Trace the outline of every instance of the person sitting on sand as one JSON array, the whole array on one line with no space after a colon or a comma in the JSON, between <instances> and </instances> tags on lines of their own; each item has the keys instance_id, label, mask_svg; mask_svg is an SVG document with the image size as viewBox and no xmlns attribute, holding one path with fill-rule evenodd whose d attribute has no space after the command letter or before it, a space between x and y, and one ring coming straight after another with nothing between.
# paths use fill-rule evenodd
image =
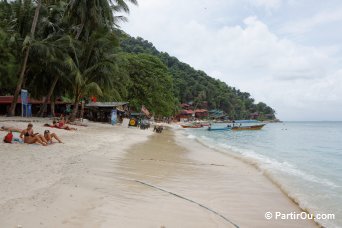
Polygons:
<instances>
[{"instance_id":1,"label":"person sitting on sand","mask_svg":"<svg viewBox=\"0 0 342 228\"><path fill-rule=\"evenodd\" d=\"M62 142L59 138L55 133L50 133L50 132L49 130L45 130L44 133L44 138L45 138L47 142L51 144L52 143L52 139L55 138L59 143L63 143Z\"/></svg>"},{"instance_id":2,"label":"person sitting on sand","mask_svg":"<svg viewBox=\"0 0 342 228\"><path fill-rule=\"evenodd\" d=\"M21 131L20 138L24 139L24 143L31 144L39 143L40 144L44 146L47 146L47 142L45 138L40 135L39 134L39 133L34 134L33 129L33 124L31 123L29 123L26 130Z\"/></svg>"},{"instance_id":3,"label":"person sitting on sand","mask_svg":"<svg viewBox=\"0 0 342 228\"><path fill-rule=\"evenodd\" d=\"M61 129L66 123L66 122L63 114L62 113L58 122L58 125Z\"/></svg>"}]
</instances>

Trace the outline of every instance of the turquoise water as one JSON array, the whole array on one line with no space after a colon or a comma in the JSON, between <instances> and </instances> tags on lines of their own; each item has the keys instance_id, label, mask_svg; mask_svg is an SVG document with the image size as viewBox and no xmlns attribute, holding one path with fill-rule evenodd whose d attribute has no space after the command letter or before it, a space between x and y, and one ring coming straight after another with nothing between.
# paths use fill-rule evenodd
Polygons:
<instances>
[{"instance_id":1,"label":"turquoise water","mask_svg":"<svg viewBox=\"0 0 342 228\"><path fill-rule=\"evenodd\" d=\"M186 133L188 137L224 151L232 151L250 162L254 163L271 178L292 198L299 203L302 208L306 209L315 214L335 214L335 220L321 220L318 222L328 227L342 227L342 122L287 122L281 123L267 124L261 131L238 131L212 132L205 129L187 129ZM216 124L215 127L224 125Z\"/></svg>"}]
</instances>

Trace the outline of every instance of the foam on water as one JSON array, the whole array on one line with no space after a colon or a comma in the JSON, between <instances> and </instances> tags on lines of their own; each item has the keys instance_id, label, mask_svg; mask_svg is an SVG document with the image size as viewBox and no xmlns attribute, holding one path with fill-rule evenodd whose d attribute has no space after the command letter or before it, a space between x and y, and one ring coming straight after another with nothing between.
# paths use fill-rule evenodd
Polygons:
<instances>
[{"instance_id":1,"label":"foam on water","mask_svg":"<svg viewBox=\"0 0 342 228\"><path fill-rule=\"evenodd\" d=\"M342 138L342 123L312 123L300 123L270 124L261 131L251 132L211 132L201 129L188 129L184 132L192 139L208 147L233 156L238 158L255 166L263 172L297 203L304 209L314 213L334 213L337 218L333 221L318 221L322 224L331 227L342 227L342 180L342 144L338 138Z\"/></svg>"}]
</instances>

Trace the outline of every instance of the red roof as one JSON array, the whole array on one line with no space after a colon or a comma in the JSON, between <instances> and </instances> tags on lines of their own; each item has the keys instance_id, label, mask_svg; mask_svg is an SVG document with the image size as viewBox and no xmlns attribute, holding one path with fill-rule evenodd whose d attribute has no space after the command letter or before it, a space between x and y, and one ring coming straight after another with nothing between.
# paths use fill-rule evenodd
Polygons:
<instances>
[{"instance_id":1,"label":"red roof","mask_svg":"<svg viewBox=\"0 0 342 228\"><path fill-rule=\"evenodd\" d=\"M11 104L13 100L13 96L0 96L0 104ZM29 104L43 104L43 100L38 100L29 98L28 101ZM61 101L58 101L58 100L54 103L59 104L69 104L69 103ZM21 103L21 98L19 95L18 102L20 105ZM47 102L50 103L50 102L51 101Z\"/></svg>"},{"instance_id":2,"label":"red roof","mask_svg":"<svg viewBox=\"0 0 342 228\"><path fill-rule=\"evenodd\" d=\"M191 114L195 113L191 110L183 110L182 109L181 114L189 115L193 115Z\"/></svg>"},{"instance_id":3,"label":"red roof","mask_svg":"<svg viewBox=\"0 0 342 228\"><path fill-rule=\"evenodd\" d=\"M190 105L185 103L181 104L180 106L184 108L185 107L190 107Z\"/></svg>"},{"instance_id":4,"label":"red roof","mask_svg":"<svg viewBox=\"0 0 342 228\"><path fill-rule=\"evenodd\" d=\"M204 109L197 109L193 112L198 113L204 113L209 111L205 109Z\"/></svg>"}]
</instances>

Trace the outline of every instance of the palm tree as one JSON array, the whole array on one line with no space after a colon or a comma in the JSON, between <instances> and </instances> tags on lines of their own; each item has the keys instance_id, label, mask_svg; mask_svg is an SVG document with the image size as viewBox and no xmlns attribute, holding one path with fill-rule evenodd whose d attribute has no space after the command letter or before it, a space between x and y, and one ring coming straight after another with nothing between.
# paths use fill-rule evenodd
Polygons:
<instances>
[{"instance_id":1,"label":"palm tree","mask_svg":"<svg viewBox=\"0 0 342 228\"><path fill-rule=\"evenodd\" d=\"M15 110L20 91L21 90L25 75L27 64L28 59L30 51L30 42L34 39L36 28L38 21L41 5L41 0L37 0L37 3L33 20L32 22L30 34L25 38L24 42L25 52L19 77L17 83L13 98L9 111L9 116L13 116L15 114Z\"/></svg>"},{"instance_id":2,"label":"palm tree","mask_svg":"<svg viewBox=\"0 0 342 228\"><path fill-rule=\"evenodd\" d=\"M71 36L65 35L66 25L62 21L66 7L65 1L61 0L44 0L44 6L41 14L42 18L39 26L40 28L39 32L42 37L48 37L41 41L36 41L32 47L37 54L31 58L36 60L31 63L38 67L34 71L41 72L38 76L38 80L32 80L33 88L38 88L41 82L46 83L44 87L49 88L45 93L39 95L46 95L43 97L44 102L39 111L37 116L43 116L47 108L48 101L50 101L58 81L61 77L66 75L68 71L70 71L71 67L66 60L68 56L66 53L68 48L72 48L71 42ZM41 86L39 90L41 92ZM35 94L40 94L36 92Z\"/></svg>"},{"instance_id":3,"label":"palm tree","mask_svg":"<svg viewBox=\"0 0 342 228\"><path fill-rule=\"evenodd\" d=\"M116 24L116 20L125 20L125 18L121 16L114 16L113 13L123 11L127 13L129 12L129 8L126 2L129 2L133 4L137 4L137 0L102 0L92 1L74 0L70 0L67 10L67 20L71 22L75 26L73 28L76 32L75 39L80 39L82 32L86 41L91 34L92 31L99 28L103 28L112 29Z\"/></svg>"},{"instance_id":4,"label":"palm tree","mask_svg":"<svg viewBox=\"0 0 342 228\"><path fill-rule=\"evenodd\" d=\"M69 48L72 48L72 38L69 36L63 36L55 41L56 37L48 38L42 41L36 41L32 44L31 49L30 61L31 66L29 70L28 74L30 81L30 90L33 96L39 98L43 98L44 102L39 112L38 111L38 116L43 116L46 110L48 102L50 101L56 87L57 83L59 79L67 76L72 68L72 64L70 64L69 58L70 58L67 52Z\"/></svg>"},{"instance_id":5,"label":"palm tree","mask_svg":"<svg viewBox=\"0 0 342 228\"><path fill-rule=\"evenodd\" d=\"M69 77L65 77L72 87L74 99L73 103L74 107L70 119L73 120L76 118L78 111L78 105L82 97L89 95L103 95L103 89L108 89L113 85L113 81L115 77L116 68L114 50L117 45L117 40L113 33L107 31L99 32L99 31L90 35L88 43L82 43L82 46L76 46L70 54L69 61L72 63L73 67Z\"/></svg>"}]
</instances>

